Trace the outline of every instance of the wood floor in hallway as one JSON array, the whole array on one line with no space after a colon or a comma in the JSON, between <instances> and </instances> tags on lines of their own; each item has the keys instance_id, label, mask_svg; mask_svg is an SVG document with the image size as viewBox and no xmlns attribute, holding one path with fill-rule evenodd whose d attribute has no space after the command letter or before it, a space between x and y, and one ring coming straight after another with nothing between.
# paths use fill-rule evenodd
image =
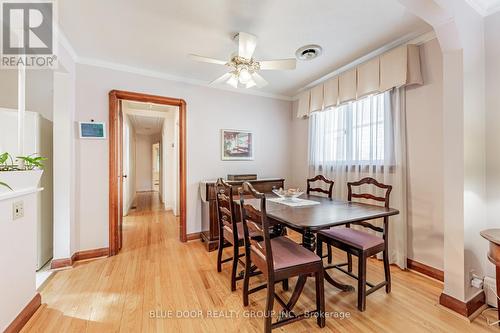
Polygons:
<instances>
[{"instance_id":1,"label":"wood floor in hallway","mask_svg":"<svg viewBox=\"0 0 500 333\"><path fill-rule=\"evenodd\" d=\"M242 306L241 281L236 292L230 292L229 277L230 267L227 263L221 274L216 271L216 252L207 253L200 240L181 244L178 239L178 222L171 212L161 210L158 194L153 193L139 193L136 202L136 207L124 221L124 247L120 254L114 257L77 263L74 268L58 272L41 291L43 304L24 328L23 332L254 332L263 332L263 319L257 316L264 307L266 291L262 290L250 296L251 304L246 308ZM367 310L361 314L356 308L356 294L341 292L326 283L326 309L332 317L327 318L327 327L321 330L317 327L314 319L305 320L280 328L275 332L443 332L500 332L499 327L488 327L482 318L477 318L472 324L436 305L443 284L417 274L392 268L393 280L392 294L387 295L382 289L367 297ZM309 281L297 305L298 309L312 309L314 302L314 281ZM369 263L368 280L377 281L382 278L383 270L378 261L372 259ZM342 280L353 283L351 279L334 272ZM284 293L277 287L283 298L288 298L291 292Z\"/></svg>"}]
</instances>

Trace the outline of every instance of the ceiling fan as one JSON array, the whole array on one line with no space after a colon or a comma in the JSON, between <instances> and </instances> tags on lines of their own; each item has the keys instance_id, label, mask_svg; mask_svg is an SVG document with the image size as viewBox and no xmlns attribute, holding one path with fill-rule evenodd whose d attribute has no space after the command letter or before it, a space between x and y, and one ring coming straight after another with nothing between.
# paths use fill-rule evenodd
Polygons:
<instances>
[{"instance_id":1,"label":"ceiling fan","mask_svg":"<svg viewBox=\"0 0 500 333\"><path fill-rule=\"evenodd\" d=\"M256 86L260 88L265 86L269 83L257 72L261 70L291 70L296 68L296 59L288 59L261 61L256 61L253 56L257 43L257 37L248 33L240 32L234 37L238 42L238 52L232 55L229 61L220 60L208 57L190 54L190 57L196 61L221 65L225 65L231 68L231 71L223 75L210 83L213 84L225 83L235 88L242 86L246 88L250 88Z\"/></svg>"}]
</instances>

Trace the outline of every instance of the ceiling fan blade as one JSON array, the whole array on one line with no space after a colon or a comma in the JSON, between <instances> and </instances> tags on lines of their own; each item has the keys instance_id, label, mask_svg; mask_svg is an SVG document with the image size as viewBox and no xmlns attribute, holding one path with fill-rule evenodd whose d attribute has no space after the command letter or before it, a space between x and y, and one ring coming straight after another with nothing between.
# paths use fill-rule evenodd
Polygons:
<instances>
[{"instance_id":1,"label":"ceiling fan blade","mask_svg":"<svg viewBox=\"0 0 500 333\"><path fill-rule=\"evenodd\" d=\"M209 85L217 84L221 83L225 83L227 81L232 77L232 73L231 72L227 72L229 73L226 73L220 77L216 79L209 83Z\"/></svg>"},{"instance_id":2,"label":"ceiling fan blade","mask_svg":"<svg viewBox=\"0 0 500 333\"><path fill-rule=\"evenodd\" d=\"M292 70L296 68L296 59L282 59L280 60L259 61L260 69L263 70Z\"/></svg>"},{"instance_id":3,"label":"ceiling fan blade","mask_svg":"<svg viewBox=\"0 0 500 333\"><path fill-rule=\"evenodd\" d=\"M267 85L268 83L262 76L255 72L251 74L253 80L259 89Z\"/></svg>"},{"instance_id":4,"label":"ceiling fan blade","mask_svg":"<svg viewBox=\"0 0 500 333\"><path fill-rule=\"evenodd\" d=\"M240 32L238 35L238 45L239 43L238 52L238 56L248 59L251 59L255 50L257 43L257 37L253 35L248 33Z\"/></svg>"},{"instance_id":5,"label":"ceiling fan blade","mask_svg":"<svg viewBox=\"0 0 500 333\"><path fill-rule=\"evenodd\" d=\"M226 65L227 63L227 61L220 60L208 57L201 56L192 54L190 54L189 57L193 60L200 62L213 63L211 64Z\"/></svg>"},{"instance_id":6,"label":"ceiling fan blade","mask_svg":"<svg viewBox=\"0 0 500 333\"><path fill-rule=\"evenodd\" d=\"M225 82L229 85L236 89L238 88L238 85L239 81L237 77L233 75L231 75L231 77Z\"/></svg>"}]
</instances>

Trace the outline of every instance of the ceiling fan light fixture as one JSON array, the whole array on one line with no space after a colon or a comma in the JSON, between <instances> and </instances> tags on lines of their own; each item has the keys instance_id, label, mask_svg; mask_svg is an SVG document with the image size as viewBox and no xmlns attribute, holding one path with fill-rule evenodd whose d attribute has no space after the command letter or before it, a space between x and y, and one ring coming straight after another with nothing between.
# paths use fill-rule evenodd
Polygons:
<instances>
[{"instance_id":1,"label":"ceiling fan light fixture","mask_svg":"<svg viewBox=\"0 0 500 333\"><path fill-rule=\"evenodd\" d=\"M239 71L238 76L239 82L243 84L247 84L251 79L252 78L250 72L245 68L243 68Z\"/></svg>"},{"instance_id":2,"label":"ceiling fan light fixture","mask_svg":"<svg viewBox=\"0 0 500 333\"><path fill-rule=\"evenodd\" d=\"M238 43L238 48L237 52L232 54L230 60L226 61L208 57L191 54L190 58L196 61L220 65L224 65L230 68L230 72L224 74L210 83L210 85L226 83L236 89L239 86L247 88L255 87L261 88L269 84L258 72L261 70L294 70L296 67L296 59L292 58L288 59L279 59L258 61L254 59L253 55L257 44L257 36L248 33L240 32L235 37Z\"/></svg>"},{"instance_id":3,"label":"ceiling fan light fixture","mask_svg":"<svg viewBox=\"0 0 500 333\"><path fill-rule=\"evenodd\" d=\"M251 78L250 79L245 85L245 88L251 88L255 86L256 86L256 85L255 81Z\"/></svg>"}]
</instances>

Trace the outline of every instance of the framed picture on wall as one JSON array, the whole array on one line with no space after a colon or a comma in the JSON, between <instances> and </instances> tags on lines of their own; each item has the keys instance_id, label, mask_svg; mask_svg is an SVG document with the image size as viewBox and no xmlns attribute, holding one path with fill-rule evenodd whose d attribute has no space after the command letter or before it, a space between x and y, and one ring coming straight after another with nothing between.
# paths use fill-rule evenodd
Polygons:
<instances>
[{"instance_id":1,"label":"framed picture on wall","mask_svg":"<svg viewBox=\"0 0 500 333\"><path fill-rule=\"evenodd\" d=\"M254 160L254 137L252 131L238 130L234 130L222 129L221 132L221 144L222 160Z\"/></svg>"}]
</instances>

